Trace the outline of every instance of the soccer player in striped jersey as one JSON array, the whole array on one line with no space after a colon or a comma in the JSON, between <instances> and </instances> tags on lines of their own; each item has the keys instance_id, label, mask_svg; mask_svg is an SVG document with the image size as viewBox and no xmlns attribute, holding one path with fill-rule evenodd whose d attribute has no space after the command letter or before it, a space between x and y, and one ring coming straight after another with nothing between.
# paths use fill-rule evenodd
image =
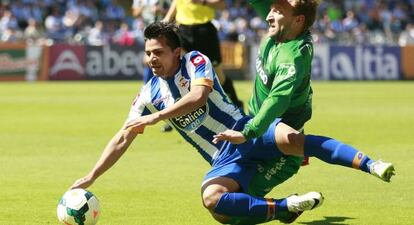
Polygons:
<instances>
[{"instance_id":1,"label":"soccer player in striped jersey","mask_svg":"<svg viewBox=\"0 0 414 225\"><path fill-rule=\"evenodd\" d=\"M231 102L223 91L209 59L198 51L190 52L181 57L180 41L174 25L160 22L156 22L148 26L145 31L145 51L148 57L148 63L155 75L142 89L133 104L126 122L105 148L100 158L90 172L85 176L75 181L71 188L87 188L100 176L115 164L127 149L136 136L144 132L145 127L155 124L161 120L168 120L186 141L191 144L212 167L205 177L201 187L203 204L217 221L224 223L238 224L243 223L253 224L276 220L289 223L296 219L304 211L313 209L321 205L323 201L322 194L313 191L303 195L294 195L281 199L266 198L248 194L249 184L256 172L258 160L279 159L282 154L290 154L303 155L303 150L314 152L316 156L320 156L319 152L329 152L323 157L333 154L325 161L350 167L354 166L366 170L367 162L371 160L362 154L353 157L354 149L335 140L322 137L309 136L314 140L311 151L303 143L305 136L277 119L262 136L248 141L239 145L235 145L228 142L218 142L212 141L217 134L229 129L240 131L250 119L237 107ZM294 138L298 142L292 143L288 137ZM345 146L337 150L337 143Z\"/></svg>"}]
</instances>

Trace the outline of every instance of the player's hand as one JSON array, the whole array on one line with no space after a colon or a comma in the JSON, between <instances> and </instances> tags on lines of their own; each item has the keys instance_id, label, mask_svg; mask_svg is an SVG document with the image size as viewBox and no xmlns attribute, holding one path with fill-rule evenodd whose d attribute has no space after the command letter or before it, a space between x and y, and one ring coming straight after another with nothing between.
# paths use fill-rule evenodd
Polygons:
<instances>
[{"instance_id":1,"label":"player's hand","mask_svg":"<svg viewBox=\"0 0 414 225\"><path fill-rule=\"evenodd\" d=\"M75 181L73 185L70 188L70 189L81 188L85 189L92 185L94 182L94 180L88 176L86 176L84 177L79 179Z\"/></svg>"},{"instance_id":2,"label":"player's hand","mask_svg":"<svg viewBox=\"0 0 414 225\"><path fill-rule=\"evenodd\" d=\"M130 130L134 130L138 132L138 133L142 133L144 130L145 126L150 125L156 124L159 120L158 115L154 114L146 115L147 116L142 116L136 119L131 121L124 126L126 126L125 129Z\"/></svg>"},{"instance_id":3,"label":"player's hand","mask_svg":"<svg viewBox=\"0 0 414 225\"><path fill-rule=\"evenodd\" d=\"M228 141L234 144L240 144L246 142L246 139L242 133L238 131L231 130L227 130L225 131L220 133L213 136L213 143L216 144L220 141Z\"/></svg>"}]
</instances>

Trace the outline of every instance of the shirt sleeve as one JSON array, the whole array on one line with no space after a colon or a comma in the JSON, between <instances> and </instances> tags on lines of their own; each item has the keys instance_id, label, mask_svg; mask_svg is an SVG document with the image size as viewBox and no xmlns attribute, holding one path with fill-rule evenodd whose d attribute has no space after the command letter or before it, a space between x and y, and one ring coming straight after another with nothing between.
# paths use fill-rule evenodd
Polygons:
<instances>
[{"instance_id":1,"label":"shirt sleeve","mask_svg":"<svg viewBox=\"0 0 414 225\"><path fill-rule=\"evenodd\" d=\"M192 86L196 85L200 85L210 87L212 90L213 86L215 73L213 69L213 67L210 60L204 55L197 51L193 51L191 52L186 54L185 56L187 61L186 66L186 68L190 77Z\"/></svg>"},{"instance_id":2,"label":"shirt sleeve","mask_svg":"<svg viewBox=\"0 0 414 225\"><path fill-rule=\"evenodd\" d=\"M147 82L147 84L141 90L141 91L135 98L132 104L127 118L125 122L125 124L141 116L145 115L150 114L148 109L147 109L146 105L150 103L150 87Z\"/></svg>"},{"instance_id":3,"label":"shirt sleeve","mask_svg":"<svg viewBox=\"0 0 414 225\"><path fill-rule=\"evenodd\" d=\"M245 126L242 132L246 139L249 139L261 136L268 128L271 123L277 118L282 116L284 112L288 109L291 101L292 96L300 79L298 75L298 63L295 62L291 63L282 63L276 66L275 75L269 95L265 99L258 112Z\"/></svg>"}]
</instances>

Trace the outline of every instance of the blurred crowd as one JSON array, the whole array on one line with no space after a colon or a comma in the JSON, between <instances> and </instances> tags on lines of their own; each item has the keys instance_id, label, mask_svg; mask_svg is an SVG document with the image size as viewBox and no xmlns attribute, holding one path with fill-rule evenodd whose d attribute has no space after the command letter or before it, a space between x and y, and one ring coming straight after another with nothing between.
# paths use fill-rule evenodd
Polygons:
<instances>
[{"instance_id":1,"label":"blurred crowd","mask_svg":"<svg viewBox=\"0 0 414 225\"><path fill-rule=\"evenodd\" d=\"M312 29L315 42L320 43L335 43L343 45L368 44L398 45L402 46L409 45L414 45L414 0L326 0L321 2L318 12L317 19ZM218 16L218 24L220 28L220 32L222 40L254 42L260 41L261 37L265 32L266 27L266 23L256 16L254 12L245 1L227 1L228 10L222 11Z\"/></svg>"},{"instance_id":2,"label":"blurred crowd","mask_svg":"<svg viewBox=\"0 0 414 225\"><path fill-rule=\"evenodd\" d=\"M102 45L110 43L116 43L122 45L129 45L142 44L145 24L144 17L133 17L130 12L132 1L112 0L0 0L0 42L19 42L23 41L39 44L49 44L62 42L71 43L82 43L90 45ZM344 45L364 44L407 45L414 45L414 0L327 0L321 2L318 12L317 20L312 29L315 41L319 43L336 43ZM248 45L258 43L266 32L267 23L259 18L246 0L226 0L227 8L217 14L215 24L218 28L220 40L243 42Z\"/></svg>"},{"instance_id":3,"label":"blurred crowd","mask_svg":"<svg viewBox=\"0 0 414 225\"><path fill-rule=\"evenodd\" d=\"M81 42L93 45L100 45L111 42L129 41L134 42L133 37L124 37L123 31L130 31L126 18L126 13L124 8L117 4L117 0L1 0L0 7L0 40L4 42L12 42L25 41L40 44L50 44L58 42L77 43Z\"/></svg>"},{"instance_id":4,"label":"blurred crowd","mask_svg":"<svg viewBox=\"0 0 414 225\"><path fill-rule=\"evenodd\" d=\"M352 44L359 44L368 43L375 44L398 45L405 46L403 45L414 44L414 0L345 0L341 1L335 0L331 0L322 2L319 8L318 17L314 27L314 34L316 41L324 43L328 42L332 42L351 45Z\"/></svg>"}]
</instances>

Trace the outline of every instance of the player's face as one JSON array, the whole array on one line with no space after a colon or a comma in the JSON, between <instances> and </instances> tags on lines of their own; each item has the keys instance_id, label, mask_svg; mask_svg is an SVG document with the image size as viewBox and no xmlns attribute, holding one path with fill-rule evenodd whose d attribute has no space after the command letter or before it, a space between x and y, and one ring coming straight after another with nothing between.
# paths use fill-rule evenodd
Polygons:
<instances>
[{"instance_id":1,"label":"player's face","mask_svg":"<svg viewBox=\"0 0 414 225\"><path fill-rule=\"evenodd\" d=\"M166 78L174 75L177 70L179 66L180 48L172 49L166 44L166 39L163 37L159 38L146 40L145 44L146 62L152 70L153 74L162 78Z\"/></svg>"},{"instance_id":2,"label":"player's face","mask_svg":"<svg viewBox=\"0 0 414 225\"><path fill-rule=\"evenodd\" d=\"M294 15L294 8L295 0L279 0L274 2L271 6L270 12L267 16L266 20L268 23L269 27L268 31L268 35L272 37L278 41L285 41L288 37L292 35L292 28L296 25L295 23L297 20L297 16Z\"/></svg>"}]
</instances>

